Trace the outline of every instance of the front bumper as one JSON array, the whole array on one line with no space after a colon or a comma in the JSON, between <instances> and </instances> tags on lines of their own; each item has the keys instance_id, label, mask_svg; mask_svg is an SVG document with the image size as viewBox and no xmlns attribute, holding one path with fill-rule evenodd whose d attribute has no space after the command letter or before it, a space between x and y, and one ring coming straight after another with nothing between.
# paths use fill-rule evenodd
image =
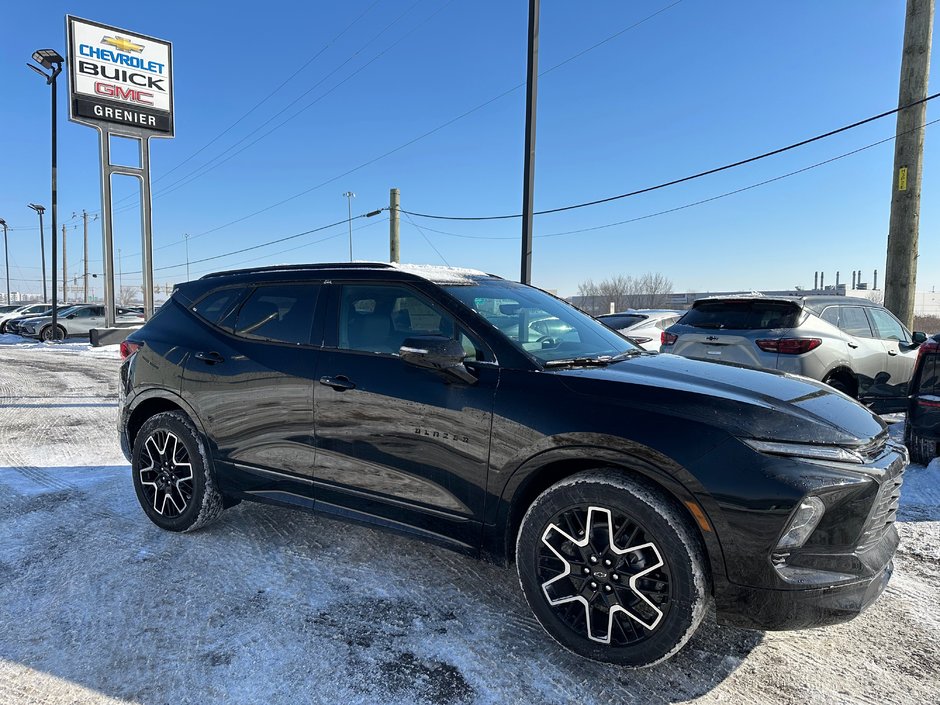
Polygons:
<instances>
[{"instance_id":1,"label":"front bumper","mask_svg":"<svg viewBox=\"0 0 940 705\"><path fill-rule=\"evenodd\" d=\"M839 586L802 590L779 590L727 585L716 596L717 621L724 625L763 630L779 630L800 629L825 626L848 621L857 616L876 600L884 590L893 572L893 560L889 562L881 571L870 578Z\"/></svg>"}]
</instances>

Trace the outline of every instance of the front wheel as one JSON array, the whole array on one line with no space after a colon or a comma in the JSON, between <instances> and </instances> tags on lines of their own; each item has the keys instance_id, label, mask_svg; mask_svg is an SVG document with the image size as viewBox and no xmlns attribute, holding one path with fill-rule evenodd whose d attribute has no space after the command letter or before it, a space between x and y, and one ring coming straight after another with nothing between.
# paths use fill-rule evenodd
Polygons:
<instances>
[{"instance_id":1,"label":"front wheel","mask_svg":"<svg viewBox=\"0 0 940 705\"><path fill-rule=\"evenodd\" d=\"M672 656L687 642L702 621L711 598L702 546L685 516L667 497L613 469L582 472L554 485L536 499L522 520L516 547L517 570L524 594L540 625L562 646L587 658L632 667L652 666Z\"/></svg>"},{"instance_id":2,"label":"front wheel","mask_svg":"<svg viewBox=\"0 0 940 705\"><path fill-rule=\"evenodd\" d=\"M191 421L182 411L169 411L156 414L145 421L135 439L132 457L133 484L139 501L147 516L158 526L168 531L183 532L193 531L216 520L224 509L224 500L218 488L203 440Z\"/></svg>"},{"instance_id":3,"label":"front wheel","mask_svg":"<svg viewBox=\"0 0 940 705\"><path fill-rule=\"evenodd\" d=\"M60 326L56 326L57 335L53 337L53 327L51 324L42 328L40 332L40 339L44 341L52 341L53 339L64 340L66 337L66 330Z\"/></svg>"}]
</instances>

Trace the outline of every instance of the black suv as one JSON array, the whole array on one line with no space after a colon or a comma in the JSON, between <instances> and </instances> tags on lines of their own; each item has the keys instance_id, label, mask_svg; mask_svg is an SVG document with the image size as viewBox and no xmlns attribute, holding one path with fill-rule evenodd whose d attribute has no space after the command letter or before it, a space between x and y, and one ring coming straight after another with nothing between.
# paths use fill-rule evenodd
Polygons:
<instances>
[{"instance_id":1,"label":"black suv","mask_svg":"<svg viewBox=\"0 0 940 705\"><path fill-rule=\"evenodd\" d=\"M940 448L940 333L920 346L914 371L911 381L905 431L905 440L913 462L926 465L937 455Z\"/></svg>"},{"instance_id":2,"label":"black suv","mask_svg":"<svg viewBox=\"0 0 940 705\"><path fill-rule=\"evenodd\" d=\"M545 292L473 270L357 263L259 268L213 274L177 287L171 299L123 346L119 431L140 503L151 521L170 531L191 531L217 518L224 508L245 499L313 510L418 536L465 552L516 565L523 591L539 622L560 644L586 657L632 666L651 665L672 655L691 637L713 600L720 623L765 629L811 627L848 620L874 601L887 584L898 539L893 523L907 453L872 412L821 383L797 377L643 351L596 320Z\"/></svg>"}]
</instances>

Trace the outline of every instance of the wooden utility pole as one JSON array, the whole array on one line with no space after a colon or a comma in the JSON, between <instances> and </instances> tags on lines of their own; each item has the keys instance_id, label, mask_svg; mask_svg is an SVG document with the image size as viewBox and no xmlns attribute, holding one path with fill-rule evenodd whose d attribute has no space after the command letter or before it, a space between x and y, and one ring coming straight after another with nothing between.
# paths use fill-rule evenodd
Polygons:
<instances>
[{"instance_id":1,"label":"wooden utility pole","mask_svg":"<svg viewBox=\"0 0 940 705\"><path fill-rule=\"evenodd\" d=\"M926 102L921 102L899 112L897 119L892 197L887 249L887 265L885 275L884 305L910 328L913 322L917 267L922 167L926 114ZM925 100L927 96L935 0L907 0L907 5L899 93L899 107Z\"/></svg>"},{"instance_id":2,"label":"wooden utility pole","mask_svg":"<svg viewBox=\"0 0 940 705\"><path fill-rule=\"evenodd\" d=\"M397 188L390 189L390 257L389 261L397 264L400 260L400 194Z\"/></svg>"}]
</instances>

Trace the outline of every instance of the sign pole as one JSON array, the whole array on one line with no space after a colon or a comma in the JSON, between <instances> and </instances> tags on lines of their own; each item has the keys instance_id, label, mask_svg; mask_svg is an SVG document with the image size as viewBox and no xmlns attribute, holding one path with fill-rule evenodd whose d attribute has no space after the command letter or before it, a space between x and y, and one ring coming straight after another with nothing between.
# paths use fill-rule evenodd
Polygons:
<instances>
[{"instance_id":1,"label":"sign pole","mask_svg":"<svg viewBox=\"0 0 940 705\"><path fill-rule=\"evenodd\" d=\"M112 229L111 163L110 158L110 133L105 129L99 128L99 145L101 180L102 219L102 241L104 285L105 326L111 328L115 326L114 259Z\"/></svg>"}]
</instances>

